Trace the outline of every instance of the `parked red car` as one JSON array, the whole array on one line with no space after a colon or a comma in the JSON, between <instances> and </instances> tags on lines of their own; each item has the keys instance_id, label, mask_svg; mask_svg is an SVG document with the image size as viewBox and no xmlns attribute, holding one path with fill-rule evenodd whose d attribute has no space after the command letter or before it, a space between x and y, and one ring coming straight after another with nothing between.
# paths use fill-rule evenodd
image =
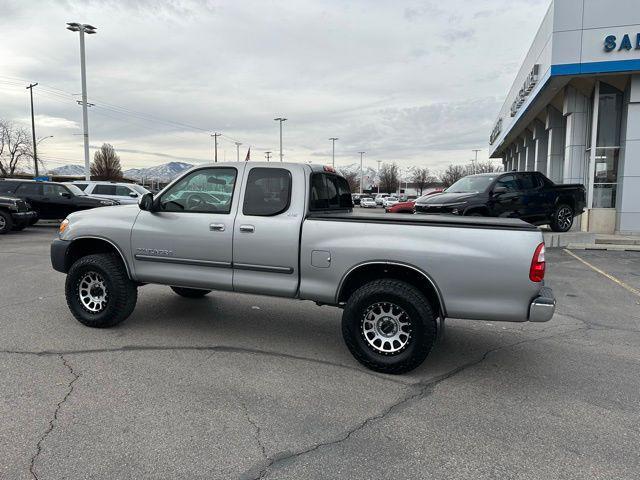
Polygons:
<instances>
[{"instance_id":1,"label":"parked red car","mask_svg":"<svg viewBox=\"0 0 640 480\"><path fill-rule=\"evenodd\" d=\"M415 205L416 199L396 203L389 207L385 208L386 213L415 213ZM431 188L424 191L422 197L430 195L435 193L439 193L443 191L443 188L437 187L435 188Z\"/></svg>"},{"instance_id":2,"label":"parked red car","mask_svg":"<svg viewBox=\"0 0 640 480\"><path fill-rule=\"evenodd\" d=\"M415 200L411 200L409 201L399 202L389 207L385 208L386 213L414 213Z\"/></svg>"}]
</instances>

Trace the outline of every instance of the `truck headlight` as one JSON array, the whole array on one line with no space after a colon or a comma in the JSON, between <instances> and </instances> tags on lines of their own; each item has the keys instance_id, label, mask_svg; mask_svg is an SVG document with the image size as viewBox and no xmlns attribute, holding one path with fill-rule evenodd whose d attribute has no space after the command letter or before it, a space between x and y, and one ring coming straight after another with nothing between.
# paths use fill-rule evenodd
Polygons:
<instances>
[{"instance_id":1,"label":"truck headlight","mask_svg":"<svg viewBox=\"0 0 640 480\"><path fill-rule=\"evenodd\" d=\"M69 220L65 218L61 223L59 227L59 235L62 235L69 225Z\"/></svg>"}]
</instances>

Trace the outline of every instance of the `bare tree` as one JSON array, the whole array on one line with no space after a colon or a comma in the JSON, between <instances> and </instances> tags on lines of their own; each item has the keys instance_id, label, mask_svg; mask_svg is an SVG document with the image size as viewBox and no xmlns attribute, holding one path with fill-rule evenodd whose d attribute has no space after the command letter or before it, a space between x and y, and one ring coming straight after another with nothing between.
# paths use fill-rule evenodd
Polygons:
<instances>
[{"instance_id":1,"label":"bare tree","mask_svg":"<svg viewBox=\"0 0 640 480\"><path fill-rule=\"evenodd\" d=\"M474 173L490 173L497 172L502 170L502 166L494 163L490 161L483 162L476 162L468 165L467 167L469 174Z\"/></svg>"},{"instance_id":2,"label":"bare tree","mask_svg":"<svg viewBox=\"0 0 640 480\"><path fill-rule=\"evenodd\" d=\"M419 191L419 195L422 195L424 188L434 183L438 180L431 174L429 169L425 167L423 168L418 167L418 168L413 169L411 180L415 185L417 190Z\"/></svg>"},{"instance_id":3,"label":"bare tree","mask_svg":"<svg viewBox=\"0 0 640 480\"><path fill-rule=\"evenodd\" d=\"M12 176L15 172L19 164L33 157L31 136L25 128L18 126L11 122L0 121L0 176Z\"/></svg>"},{"instance_id":4,"label":"bare tree","mask_svg":"<svg viewBox=\"0 0 640 480\"><path fill-rule=\"evenodd\" d=\"M351 193L355 193L359 191L359 176L357 173L353 172L340 171L339 173L345 178L349 186Z\"/></svg>"},{"instance_id":5,"label":"bare tree","mask_svg":"<svg viewBox=\"0 0 640 480\"><path fill-rule=\"evenodd\" d=\"M119 180L123 176L119 157L116 153L114 148L111 144L104 143L99 151L95 152L93 161L90 168L91 176L98 180Z\"/></svg>"},{"instance_id":6,"label":"bare tree","mask_svg":"<svg viewBox=\"0 0 640 480\"><path fill-rule=\"evenodd\" d=\"M383 164L380 169L379 176L380 191L387 193L392 193L397 191L399 184L399 171L398 166L394 163L390 164Z\"/></svg>"},{"instance_id":7,"label":"bare tree","mask_svg":"<svg viewBox=\"0 0 640 480\"><path fill-rule=\"evenodd\" d=\"M450 164L444 171L440 173L440 180L444 187L448 187L460 179L464 177L468 174L468 170L467 166L461 165L456 165Z\"/></svg>"}]
</instances>

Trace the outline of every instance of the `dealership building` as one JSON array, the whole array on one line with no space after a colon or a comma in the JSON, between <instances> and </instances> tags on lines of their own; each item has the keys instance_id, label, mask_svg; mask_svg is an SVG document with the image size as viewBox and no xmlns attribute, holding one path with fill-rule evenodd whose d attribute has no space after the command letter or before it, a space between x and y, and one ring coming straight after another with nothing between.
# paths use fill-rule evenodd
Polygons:
<instances>
[{"instance_id":1,"label":"dealership building","mask_svg":"<svg viewBox=\"0 0 640 480\"><path fill-rule=\"evenodd\" d=\"M640 233L640 0L554 0L550 6L501 109L490 135L490 157L502 159L505 170L540 171L557 183L581 183L586 187L587 203L585 212L574 225L574 229L599 233Z\"/></svg>"}]
</instances>

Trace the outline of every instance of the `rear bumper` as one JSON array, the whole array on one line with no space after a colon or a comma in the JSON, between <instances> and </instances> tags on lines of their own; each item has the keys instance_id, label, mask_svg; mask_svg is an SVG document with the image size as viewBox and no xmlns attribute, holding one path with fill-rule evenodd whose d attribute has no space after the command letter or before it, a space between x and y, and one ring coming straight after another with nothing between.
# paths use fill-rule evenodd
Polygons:
<instances>
[{"instance_id":1,"label":"rear bumper","mask_svg":"<svg viewBox=\"0 0 640 480\"><path fill-rule=\"evenodd\" d=\"M545 322L550 320L553 316L555 311L556 301L551 288L547 287L543 287L537 297L532 300L529 309L529 321L534 322Z\"/></svg>"},{"instance_id":2,"label":"rear bumper","mask_svg":"<svg viewBox=\"0 0 640 480\"><path fill-rule=\"evenodd\" d=\"M55 239L51 244L50 250L51 262L53 269L62 273L66 273L66 257L69 246L71 242L59 239Z\"/></svg>"}]
</instances>

